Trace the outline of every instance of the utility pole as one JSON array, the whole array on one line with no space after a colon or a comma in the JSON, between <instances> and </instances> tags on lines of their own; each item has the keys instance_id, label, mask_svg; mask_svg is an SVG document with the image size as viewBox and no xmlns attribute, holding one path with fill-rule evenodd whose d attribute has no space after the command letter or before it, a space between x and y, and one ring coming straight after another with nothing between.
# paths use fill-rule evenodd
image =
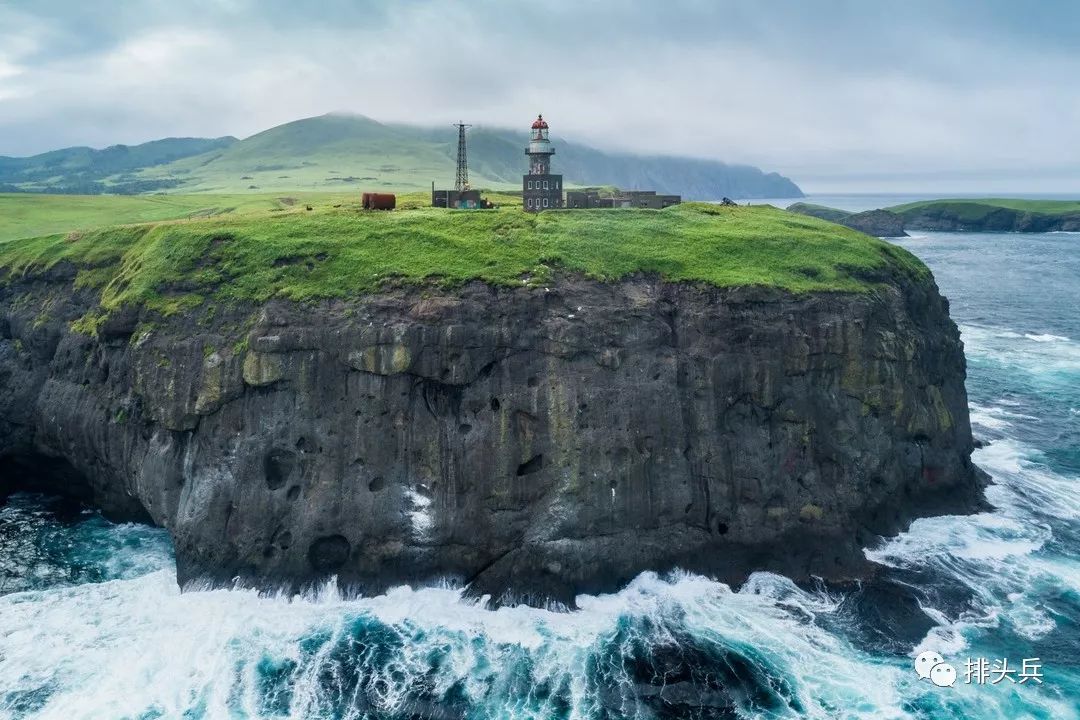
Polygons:
<instances>
[{"instance_id":1,"label":"utility pole","mask_svg":"<svg viewBox=\"0 0 1080 720\"><path fill-rule=\"evenodd\" d=\"M455 125L458 129L457 174L456 172L455 190L459 193L469 190L466 144L465 130L472 126L460 122Z\"/></svg>"}]
</instances>

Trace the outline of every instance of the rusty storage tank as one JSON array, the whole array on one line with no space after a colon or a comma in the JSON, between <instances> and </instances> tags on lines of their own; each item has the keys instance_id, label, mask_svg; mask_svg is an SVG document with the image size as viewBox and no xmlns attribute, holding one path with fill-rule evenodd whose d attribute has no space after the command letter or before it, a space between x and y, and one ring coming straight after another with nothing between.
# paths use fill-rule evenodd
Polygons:
<instances>
[{"instance_id":1,"label":"rusty storage tank","mask_svg":"<svg viewBox=\"0 0 1080 720\"><path fill-rule=\"evenodd\" d=\"M396 197L394 194L382 193L372 193L366 192L362 194L362 205L365 210L393 210L396 206Z\"/></svg>"}]
</instances>

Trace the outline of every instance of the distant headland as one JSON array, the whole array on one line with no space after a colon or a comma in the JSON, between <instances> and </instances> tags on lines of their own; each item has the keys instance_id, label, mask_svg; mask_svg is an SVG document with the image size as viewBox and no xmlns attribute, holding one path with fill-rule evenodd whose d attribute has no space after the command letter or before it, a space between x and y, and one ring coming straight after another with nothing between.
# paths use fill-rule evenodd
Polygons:
<instances>
[{"instance_id":1,"label":"distant headland","mask_svg":"<svg viewBox=\"0 0 1080 720\"><path fill-rule=\"evenodd\" d=\"M820 218L856 229L880 237L902 237L909 230L949 231L956 232L1031 232L1080 231L1080 201L989 198L985 199L945 199L914 202L881 209L858 213L800 202L787 207L789 211Z\"/></svg>"}]
</instances>

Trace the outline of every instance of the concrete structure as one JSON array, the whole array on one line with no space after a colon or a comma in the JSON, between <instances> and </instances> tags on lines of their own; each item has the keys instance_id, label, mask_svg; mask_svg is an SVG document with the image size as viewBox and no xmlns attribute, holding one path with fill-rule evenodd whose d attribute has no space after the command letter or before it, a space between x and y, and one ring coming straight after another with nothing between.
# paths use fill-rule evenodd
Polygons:
<instances>
[{"instance_id":1,"label":"concrete structure","mask_svg":"<svg viewBox=\"0 0 1080 720\"><path fill-rule=\"evenodd\" d=\"M604 198L600 197L598 192L594 191L567 191L565 204L568 209L614 208L613 198Z\"/></svg>"},{"instance_id":2,"label":"concrete structure","mask_svg":"<svg viewBox=\"0 0 1080 720\"><path fill-rule=\"evenodd\" d=\"M551 157L555 152L548 137L549 129L548 123L539 115L532 125L530 141L524 152L529 157L529 173L523 176L522 192L524 210L531 212L537 212L546 209L563 208L562 191L563 180L562 175L551 173Z\"/></svg>"},{"instance_id":3,"label":"concrete structure","mask_svg":"<svg viewBox=\"0 0 1080 720\"><path fill-rule=\"evenodd\" d=\"M436 190L433 181L432 186L432 207L455 209L484 209L492 207L491 203L481 197L479 190L466 190L462 191L452 190Z\"/></svg>"},{"instance_id":4,"label":"concrete structure","mask_svg":"<svg viewBox=\"0 0 1080 720\"><path fill-rule=\"evenodd\" d=\"M681 195L659 195L654 191L624 191L617 194L613 199L614 207L662 209L677 204L681 204Z\"/></svg>"},{"instance_id":5,"label":"concrete structure","mask_svg":"<svg viewBox=\"0 0 1080 720\"><path fill-rule=\"evenodd\" d=\"M492 203L481 197L480 191L471 189L468 178L468 169L465 130L471 126L460 122L453 125L458 128L458 139L455 190L436 190L432 181L431 206L452 209L489 209L494 207Z\"/></svg>"}]
</instances>

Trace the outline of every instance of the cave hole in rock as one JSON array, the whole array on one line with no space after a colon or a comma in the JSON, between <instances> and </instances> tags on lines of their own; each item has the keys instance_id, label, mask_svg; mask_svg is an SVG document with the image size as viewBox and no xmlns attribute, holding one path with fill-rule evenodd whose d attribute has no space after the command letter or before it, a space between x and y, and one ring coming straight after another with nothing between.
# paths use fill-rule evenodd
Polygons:
<instances>
[{"instance_id":1,"label":"cave hole in rock","mask_svg":"<svg viewBox=\"0 0 1080 720\"><path fill-rule=\"evenodd\" d=\"M526 462L519 465L516 473L518 477L529 475L537 472L541 470L543 466L543 458L542 454L537 454Z\"/></svg>"},{"instance_id":2,"label":"cave hole in rock","mask_svg":"<svg viewBox=\"0 0 1080 720\"><path fill-rule=\"evenodd\" d=\"M0 457L0 506L12 493L27 492L58 496L84 506L98 509L108 519L115 522L134 522L150 525L154 524L148 511L141 501L118 488L114 492L100 491L96 493L88 478L66 459L32 451L13 453Z\"/></svg>"},{"instance_id":3,"label":"cave hole in rock","mask_svg":"<svg viewBox=\"0 0 1080 720\"><path fill-rule=\"evenodd\" d=\"M264 476L267 487L271 490L276 490L282 487L293 477L297 467L297 457L295 452L286 449L276 448L270 450L264 458Z\"/></svg>"},{"instance_id":4,"label":"cave hole in rock","mask_svg":"<svg viewBox=\"0 0 1080 720\"><path fill-rule=\"evenodd\" d=\"M382 490L386 487L386 483L385 479L379 476L372 479L369 483L368 487L371 492L378 492Z\"/></svg>"},{"instance_id":5,"label":"cave hole in rock","mask_svg":"<svg viewBox=\"0 0 1080 720\"><path fill-rule=\"evenodd\" d=\"M276 534L275 541L276 545L283 549L288 549L292 543L292 535L290 531L285 530Z\"/></svg>"},{"instance_id":6,"label":"cave hole in rock","mask_svg":"<svg viewBox=\"0 0 1080 720\"><path fill-rule=\"evenodd\" d=\"M501 406L499 399L493 396L490 401L490 407L493 412L498 412Z\"/></svg>"},{"instance_id":7,"label":"cave hole in rock","mask_svg":"<svg viewBox=\"0 0 1080 720\"><path fill-rule=\"evenodd\" d=\"M313 569L318 572L331 572L338 569L344 565L348 559L351 552L351 545L345 537L340 535L323 536L316 540L309 546L308 559Z\"/></svg>"}]
</instances>

